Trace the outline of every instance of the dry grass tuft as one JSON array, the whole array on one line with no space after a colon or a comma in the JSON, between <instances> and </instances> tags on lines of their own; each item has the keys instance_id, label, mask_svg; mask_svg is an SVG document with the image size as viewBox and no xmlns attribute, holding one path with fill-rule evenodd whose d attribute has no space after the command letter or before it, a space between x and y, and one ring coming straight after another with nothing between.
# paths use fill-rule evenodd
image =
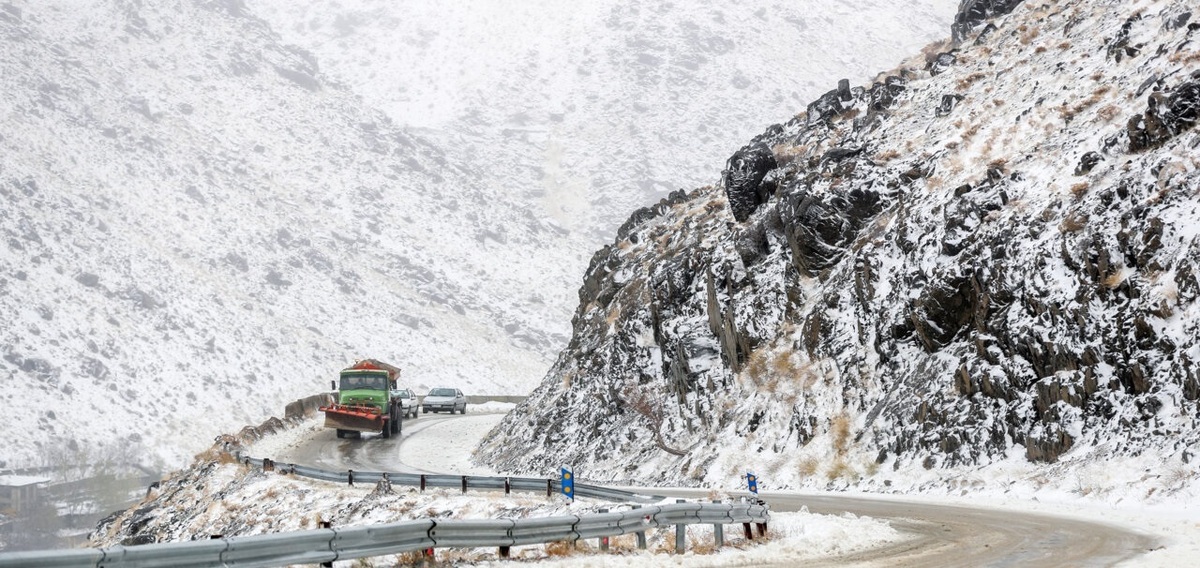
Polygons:
<instances>
[{"instance_id":1,"label":"dry grass tuft","mask_svg":"<svg viewBox=\"0 0 1200 568\"><path fill-rule=\"evenodd\" d=\"M829 468L825 473L826 477L831 481L839 479L852 479L857 477L857 472L845 462L844 458L838 457L830 464Z\"/></svg>"},{"instance_id":2,"label":"dry grass tuft","mask_svg":"<svg viewBox=\"0 0 1200 568\"><path fill-rule=\"evenodd\" d=\"M1112 119L1119 115L1121 111L1120 107L1112 104L1100 108L1097 112L1097 116L1106 122L1111 122Z\"/></svg>"},{"instance_id":3,"label":"dry grass tuft","mask_svg":"<svg viewBox=\"0 0 1200 568\"><path fill-rule=\"evenodd\" d=\"M832 418L830 426L830 433L832 437L833 446L838 455L843 455L848 451L849 447L851 428L851 421L848 413L842 412Z\"/></svg>"},{"instance_id":4,"label":"dry grass tuft","mask_svg":"<svg viewBox=\"0 0 1200 568\"><path fill-rule=\"evenodd\" d=\"M803 477L808 477L814 475L818 469L820 463L814 458L806 458L801 460L797 465L797 472Z\"/></svg>"},{"instance_id":5,"label":"dry grass tuft","mask_svg":"<svg viewBox=\"0 0 1200 568\"><path fill-rule=\"evenodd\" d=\"M1087 214L1080 211L1073 211L1065 217L1060 225L1060 231L1064 233L1075 233L1085 228L1088 220Z\"/></svg>"},{"instance_id":6,"label":"dry grass tuft","mask_svg":"<svg viewBox=\"0 0 1200 568\"><path fill-rule=\"evenodd\" d=\"M571 541L556 541L544 545L544 551L548 557L557 558L568 557L573 556L579 553L579 549L576 547L576 543Z\"/></svg>"},{"instance_id":7,"label":"dry grass tuft","mask_svg":"<svg viewBox=\"0 0 1200 568\"><path fill-rule=\"evenodd\" d=\"M1038 28L1030 27L1026 25L1022 25L1017 28L1021 33L1019 42L1023 45L1029 45L1033 40L1039 36L1040 32Z\"/></svg>"},{"instance_id":8,"label":"dry grass tuft","mask_svg":"<svg viewBox=\"0 0 1200 568\"><path fill-rule=\"evenodd\" d=\"M1070 192L1076 199L1081 199L1086 193L1090 186L1087 182L1082 182L1071 185Z\"/></svg>"},{"instance_id":9,"label":"dry grass tuft","mask_svg":"<svg viewBox=\"0 0 1200 568\"><path fill-rule=\"evenodd\" d=\"M977 81L986 77L984 73L980 72L976 72L958 81L957 85L958 91L966 90Z\"/></svg>"},{"instance_id":10,"label":"dry grass tuft","mask_svg":"<svg viewBox=\"0 0 1200 568\"><path fill-rule=\"evenodd\" d=\"M1125 270L1118 270L1104 278L1101 283L1105 288L1114 289L1124 282L1128 276Z\"/></svg>"}]
</instances>

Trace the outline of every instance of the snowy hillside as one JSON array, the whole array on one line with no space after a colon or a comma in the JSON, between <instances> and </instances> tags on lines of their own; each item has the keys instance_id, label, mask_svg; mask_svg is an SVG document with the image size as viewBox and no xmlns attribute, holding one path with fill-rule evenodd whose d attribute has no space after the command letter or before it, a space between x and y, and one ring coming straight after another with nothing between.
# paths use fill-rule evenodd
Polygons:
<instances>
[{"instance_id":1,"label":"snowy hillside","mask_svg":"<svg viewBox=\"0 0 1200 568\"><path fill-rule=\"evenodd\" d=\"M4 79L0 124L0 266L0 373L6 385L0 399L15 411L3 422L1 466L35 463L63 450L91 452L147 446L173 462L202 448L216 435L279 412L285 402L325 389L337 370L359 358L374 357L400 365L413 388L455 383L474 393L520 394L532 388L566 338L566 318L585 243L519 205L460 165L463 161L413 135L324 78L310 54L282 45L268 27L233 2L128 3L100 1L9 3L0 8L0 74Z\"/></svg>"},{"instance_id":2,"label":"snowy hillside","mask_svg":"<svg viewBox=\"0 0 1200 568\"><path fill-rule=\"evenodd\" d=\"M315 53L324 72L344 83L399 124L429 129L429 135L471 157L474 170L540 215L551 216L573 230L586 230L597 247L610 239L613 230L633 210L676 190L715 182L722 160L746 139L823 91L830 77L848 76L860 81L941 35L954 11L956 0L918 0L904 3L902 16L893 2L862 0L777 2L773 0L661 2L638 0L594 0L585 2L468 0L455 2L340 0L245 0L248 7L268 20L285 40Z\"/></svg>"},{"instance_id":3,"label":"snowy hillside","mask_svg":"<svg viewBox=\"0 0 1200 568\"><path fill-rule=\"evenodd\" d=\"M895 61L896 48L923 41L948 21L950 0L916 4L904 20L858 17L889 9L872 2L796 7L678 5L662 15L630 2L563 10L539 3L500 13L480 2L427 9L423 3L405 4L401 15L379 13L380 5L248 2L223 0L141 3L118 0L8 2L0 6L2 101L0 108L0 354L1 400L18 411L0 427L5 444L0 467L49 462L111 451L150 452L174 463L204 447L213 436L277 413L285 402L325 388L334 371L358 358L375 357L403 366L410 387L456 384L473 393L522 394L533 389L567 339L575 289L591 251L634 206L681 180L714 180L721 156L759 125L817 84L831 67L854 66L859 74Z\"/></svg>"},{"instance_id":4,"label":"snowy hillside","mask_svg":"<svg viewBox=\"0 0 1200 568\"><path fill-rule=\"evenodd\" d=\"M610 245L595 254L584 282L572 340L533 397L509 415L480 450L484 461L509 471L540 471L567 462L594 479L688 480L730 487L750 467L775 486L891 488L894 478L986 478L987 465L1031 483L1069 484L1084 494L1130 485L1164 500L1197 479L1200 344L1200 233L1200 153L1200 58L1195 47L1200 24L1185 2L1159 0L1040 3L982 0L963 3L952 35L867 84L829 81L828 92L786 123L770 127L730 158L722 185L682 192L632 216Z\"/></svg>"}]
</instances>

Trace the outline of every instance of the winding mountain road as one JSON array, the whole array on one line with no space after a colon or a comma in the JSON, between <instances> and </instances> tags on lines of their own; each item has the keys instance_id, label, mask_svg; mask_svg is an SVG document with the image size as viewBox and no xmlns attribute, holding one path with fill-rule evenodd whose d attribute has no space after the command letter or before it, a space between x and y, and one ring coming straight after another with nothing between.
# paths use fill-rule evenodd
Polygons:
<instances>
[{"instance_id":1,"label":"winding mountain road","mask_svg":"<svg viewBox=\"0 0 1200 568\"><path fill-rule=\"evenodd\" d=\"M1157 539L1108 524L1039 513L935 504L884 497L847 496L836 494L763 493L763 498L778 512L798 511L805 506L810 512L837 515L845 513L885 520L908 538L895 544L823 560L805 562L805 566L906 566L939 567L979 566L1014 567L1109 566L1134 558L1158 546ZM478 413L463 415L423 415L418 419L405 421L402 436L389 439L373 436L357 439L338 440L331 431L322 431L277 460L331 469L484 475L491 473L477 468L448 471L448 464L465 464L480 434L499 421L503 414ZM638 488L644 492L684 497L706 497L708 491L691 489Z\"/></svg>"}]
</instances>

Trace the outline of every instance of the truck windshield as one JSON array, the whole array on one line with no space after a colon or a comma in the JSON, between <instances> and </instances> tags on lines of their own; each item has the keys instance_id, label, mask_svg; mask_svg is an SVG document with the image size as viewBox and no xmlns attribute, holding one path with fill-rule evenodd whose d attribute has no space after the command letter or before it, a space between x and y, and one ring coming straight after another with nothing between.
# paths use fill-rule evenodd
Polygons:
<instances>
[{"instance_id":1,"label":"truck windshield","mask_svg":"<svg viewBox=\"0 0 1200 568\"><path fill-rule=\"evenodd\" d=\"M344 375L341 377L340 390L357 390L362 389L379 390L383 390L387 389L385 377L381 376L352 374L353 375Z\"/></svg>"}]
</instances>

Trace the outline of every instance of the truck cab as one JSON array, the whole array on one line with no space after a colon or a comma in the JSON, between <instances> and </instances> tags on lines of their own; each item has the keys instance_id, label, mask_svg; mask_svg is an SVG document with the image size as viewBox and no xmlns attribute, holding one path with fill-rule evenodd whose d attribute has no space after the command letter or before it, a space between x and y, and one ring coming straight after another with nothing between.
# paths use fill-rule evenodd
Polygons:
<instances>
[{"instance_id":1,"label":"truck cab","mask_svg":"<svg viewBox=\"0 0 1200 568\"><path fill-rule=\"evenodd\" d=\"M379 432L384 439L400 433L403 413L399 397L393 396L401 369L376 360L368 359L360 361L341 371L335 385L335 404L320 408L325 414L325 427L336 429L337 438L358 437L363 432Z\"/></svg>"}]
</instances>

